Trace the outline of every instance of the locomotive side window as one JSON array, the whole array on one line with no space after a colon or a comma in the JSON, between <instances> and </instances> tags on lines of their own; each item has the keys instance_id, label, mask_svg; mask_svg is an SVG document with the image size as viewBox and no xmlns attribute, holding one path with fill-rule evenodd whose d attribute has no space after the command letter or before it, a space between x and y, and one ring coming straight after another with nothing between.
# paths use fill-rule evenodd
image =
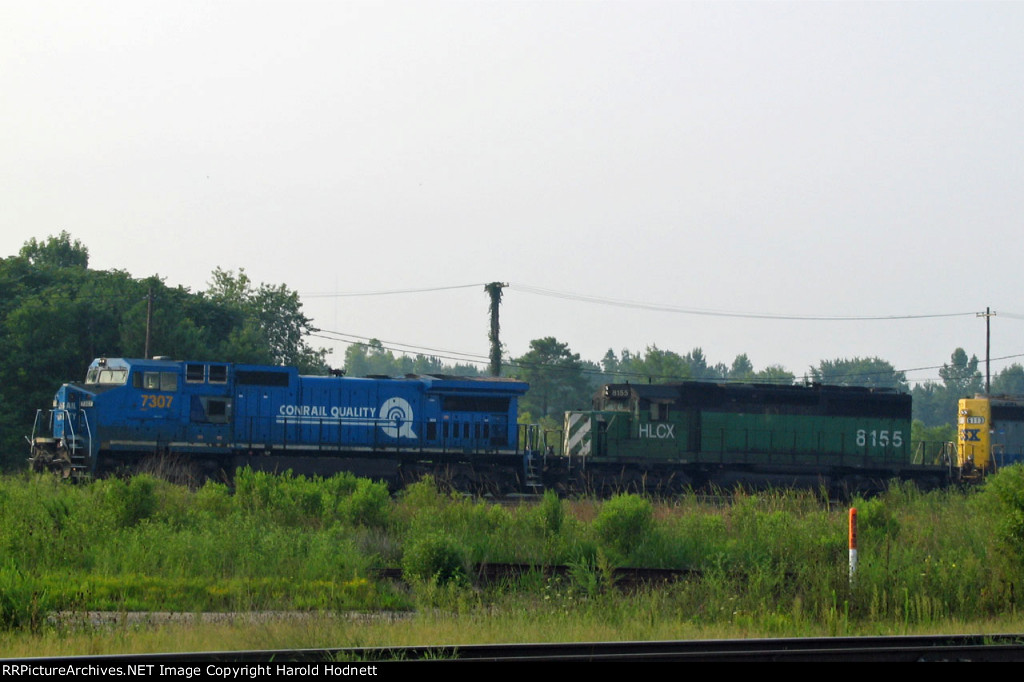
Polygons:
<instances>
[{"instance_id":1,"label":"locomotive side window","mask_svg":"<svg viewBox=\"0 0 1024 682\"><path fill-rule=\"evenodd\" d=\"M227 366L221 365L209 365L209 383L227 383Z\"/></svg>"},{"instance_id":2,"label":"locomotive side window","mask_svg":"<svg viewBox=\"0 0 1024 682\"><path fill-rule=\"evenodd\" d=\"M93 369L88 372L86 380L86 384L115 385L124 385L127 380L128 372L124 369Z\"/></svg>"},{"instance_id":3,"label":"locomotive side window","mask_svg":"<svg viewBox=\"0 0 1024 682\"><path fill-rule=\"evenodd\" d=\"M205 366L200 364L186 364L186 383L202 383L205 378Z\"/></svg>"},{"instance_id":4,"label":"locomotive side window","mask_svg":"<svg viewBox=\"0 0 1024 682\"><path fill-rule=\"evenodd\" d=\"M134 376L133 385L136 388L141 388L149 390L176 391L178 386L178 375L173 372L145 372L141 374L136 373Z\"/></svg>"}]
</instances>

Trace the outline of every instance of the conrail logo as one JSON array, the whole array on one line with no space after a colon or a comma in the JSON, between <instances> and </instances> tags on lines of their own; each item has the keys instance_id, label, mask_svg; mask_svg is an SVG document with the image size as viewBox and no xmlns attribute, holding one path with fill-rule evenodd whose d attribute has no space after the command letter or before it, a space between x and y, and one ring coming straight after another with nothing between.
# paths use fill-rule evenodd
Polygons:
<instances>
[{"instance_id":1,"label":"conrail logo","mask_svg":"<svg viewBox=\"0 0 1024 682\"><path fill-rule=\"evenodd\" d=\"M383 403L380 409L380 425L385 434L393 438L398 438L402 437L415 439L416 435L412 429L414 413L410 404L403 398L393 397Z\"/></svg>"},{"instance_id":2,"label":"conrail logo","mask_svg":"<svg viewBox=\"0 0 1024 682\"><path fill-rule=\"evenodd\" d=\"M385 401L379 409L368 407L287 404L279 407L276 422L280 424L304 424L350 426L379 426L386 435L395 438L417 439L413 428L414 412L409 402L402 398L394 397Z\"/></svg>"}]
</instances>

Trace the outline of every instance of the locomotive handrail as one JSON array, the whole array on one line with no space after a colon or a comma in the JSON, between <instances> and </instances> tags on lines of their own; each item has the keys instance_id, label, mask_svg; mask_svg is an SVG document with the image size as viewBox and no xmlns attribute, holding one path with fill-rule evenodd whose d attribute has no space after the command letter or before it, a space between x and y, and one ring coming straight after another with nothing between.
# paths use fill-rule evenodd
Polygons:
<instances>
[{"instance_id":1,"label":"locomotive handrail","mask_svg":"<svg viewBox=\"0 0 1024 682\"><path fill-rule=\"evenodd\" d=\"M70 455L73 457L78 454L78 450L84 447L78 441L83 437L76 434L75 424L71 417L71 413L67 408L52 409L50 413L59 412L63 414L63 422L65 427L70 433L70 438L66 435L62 438L69 450ZM76 411L83 422L85 432L84 449L91 455L92 435L87 413L83 411Z\"/></svg>"},{"instance_id":2,"label":"locomotive handrail","mask_svg":"<svg viewBox=\"0 0 1024 682\"><path fill-rule=\"evenodd\" d=\"M439 422L428 420L415 420L401 423L397 428L409 427L416 439L381 434L379 429L373 429L367 437L355 444L372 451L418 453L436 452L447 453L486 454L501 452L521 454L532 448L520 446L520 429L514 432L513 442L509 443L509 424L488 421L462 421L444 422L433 437L426 436L428 426ZM287 449L298 447L329 453L352 449L353 444L344 429L353 427L330 419L312 419L300 417L249 416L243 423L242 432L236 434L236 442L247 445L249 450L260 449ZM536 440L530 433L523 436L527 441ZM517 425L524 428L531 425Z\"/></svg>"},{"instance_id":3,"label":"locomotive handrail","mask_svg":"<svg viewBox=\"0 0 1024 682\"><path fill-rule=\"evenodd\" d=\"M36 410L36 413L34 421L30 438L30 443L36 442L36 434L40 417L44 412L42 408ZM48 410L47 412L52 418L52 410ZM52 419L51 421L51 434L52 432Z\"/></svg>"},{"instance_id":4,"label":"locomotive handrail","mask_svg":"<svg viewBox=\"0 0 1024 682\"><path fill-rule=\"evenodd\" d=\"M920 465L948 464L954 466L958 459L956 442L946 441L918 441L911 460L911 464Z\"/></svg>"},{"instance_id":5,"label":"locomotive handrail","mask_svg":"<svg viewBox=\"0 0 1024 682\"><path fill-rule=\"evenodd\" d=\"M92 458L92 446L93 438L91 425L89 421L88 413L81 411L79 413L83 421L86 434L85 447L88 457ZM92 463L95 467L95 462Z\"/></svg>"}]
</instances>

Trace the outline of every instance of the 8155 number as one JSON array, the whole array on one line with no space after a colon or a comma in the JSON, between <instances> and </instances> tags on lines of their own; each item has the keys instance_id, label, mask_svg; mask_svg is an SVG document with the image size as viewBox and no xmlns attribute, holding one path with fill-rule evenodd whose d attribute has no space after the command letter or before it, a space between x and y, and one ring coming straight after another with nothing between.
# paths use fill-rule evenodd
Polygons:
<instances>
[{"instance_id":1,"label":"8155 number","mask_svg":"<svg viewBox=\"0 0 1024 682\"><path fill-rule=\"evenodd\" d=\"M869 444L873 447L885 447L891 445L899 449L903 444L902 430L871 430L859 429L856 434L856 442L859 448Z\"/></svg>"}]
</instances>

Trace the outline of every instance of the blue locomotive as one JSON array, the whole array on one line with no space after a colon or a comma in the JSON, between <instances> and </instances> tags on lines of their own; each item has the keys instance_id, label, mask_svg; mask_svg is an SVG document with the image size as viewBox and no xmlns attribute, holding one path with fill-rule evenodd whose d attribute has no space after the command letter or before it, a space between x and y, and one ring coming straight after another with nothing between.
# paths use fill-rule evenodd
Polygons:
<instances>
[{"instance_id":1,"label":"blue locomotive","mask_svg":"<svg viewBox=\"0 0 1024 682\"><path fill-rule=\"evenodd\" d=\"M163 358L148 359L98 358L90 364L84 382L63 384L49 411L39 410L31 439L30 465L36 470L53 469L69 476L77 472L99 474L136 467L149 456L179 458L209 477L238 467L322 474L345 470L397 482L444 466L462 477L476 477L476 466L507 468L507 475L518 480L523 459L516 426L518 402L529 386L516 380L434 376L350 378L300 375L296 368L211 362L175 361Z\"/></svg>"}]
</instances>

